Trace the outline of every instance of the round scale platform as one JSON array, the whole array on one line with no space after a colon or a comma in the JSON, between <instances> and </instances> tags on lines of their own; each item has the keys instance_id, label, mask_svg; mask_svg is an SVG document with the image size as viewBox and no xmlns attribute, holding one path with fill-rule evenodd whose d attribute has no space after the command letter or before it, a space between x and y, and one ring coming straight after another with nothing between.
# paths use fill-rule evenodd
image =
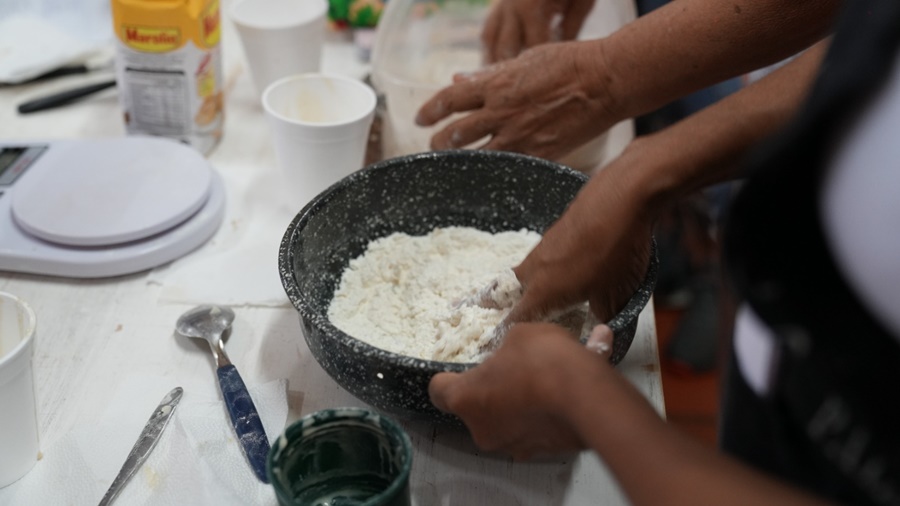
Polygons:
<instances>
[{"instance_id":1,"label":"round scale platform","mask_svg":"<svg viewBox=\"0 0 900 506\"><path fill-rule=\"evenodd\" d=\"M202 156L193 149L168 139L152 137L125 137L106 139L39 142L0 142L0 270L83 278L112 276L141 271L175 259L203 244L218 228L224 214L225 194L222 181Z\"/></svg>"}]
</instances>

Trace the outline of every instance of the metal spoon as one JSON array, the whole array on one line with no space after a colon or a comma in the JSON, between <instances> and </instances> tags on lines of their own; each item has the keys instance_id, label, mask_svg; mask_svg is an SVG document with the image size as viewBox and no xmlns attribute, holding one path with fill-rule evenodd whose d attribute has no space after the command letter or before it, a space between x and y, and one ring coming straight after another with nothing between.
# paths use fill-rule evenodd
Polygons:
<instances>
[{"instance_id":1,"label":"metal spoon","mask_svg":"<svg viewBox=\"0 0 900 506\"><path fill-rule=\"evenodd\" d=\"M230 308L217 306L199 306L184 313L177 321L176 330L180 335L193 338L202 338L208 341L217 365L217 374L221 391L232 422L233 427L249 464L259 480L265 483L269 482L266 473L266 459L270 448L266 434L255 406L237 370L227 357L222 340L223 333L230 329L235 314Z\"/></svg>"}]
</instances>

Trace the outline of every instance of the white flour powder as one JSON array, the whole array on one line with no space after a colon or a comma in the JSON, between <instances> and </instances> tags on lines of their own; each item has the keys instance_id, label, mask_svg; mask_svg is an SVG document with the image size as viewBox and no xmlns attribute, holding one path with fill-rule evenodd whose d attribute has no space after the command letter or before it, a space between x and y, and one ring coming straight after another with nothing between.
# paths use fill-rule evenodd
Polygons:
<instances>
[{"instance_id":1,"label":"white flour powder","mask_svg":"<svg viewBox=\"0 0 900 506\"><path fill-rule=\"evenodd\" d=\"M494 328L510 310L518 291L509 284L518 284L511 271L541 239L539 234L526 230L493 234L466 227L437 228L425 237L397 233L371 242L363 255L353 260L345 271L329 308L328 315L332 323L347 334L380 348L400 354L430 360L472 362L480 359L479 347L489 339ZM468 303L457 308L459 302L499 279L501 284L496 291L499 295L491 309Z\"/></svg>"}]
</instances>

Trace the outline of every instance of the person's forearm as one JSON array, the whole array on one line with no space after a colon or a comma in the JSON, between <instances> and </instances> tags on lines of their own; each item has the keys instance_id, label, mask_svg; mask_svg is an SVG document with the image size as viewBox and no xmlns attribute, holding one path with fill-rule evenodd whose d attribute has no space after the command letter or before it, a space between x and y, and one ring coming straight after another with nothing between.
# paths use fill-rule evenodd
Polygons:
<instances>
[{"instance_id":1,"label":"person's forearm","mask_svg":"<svg viewBox=\"0 0 900 506\"><path fill-rule=\"evenodd\" d=\"M602 457L634 505L672 504L817 504L815 499L760 474L687 438L662 420L624 378L610 371L601 371L596 378L568 378L568 384L579 386L563 388L572 399L585 398L602 399L582 409L567 408L575 402L561 399L560 407L573 422L585 443ZM713 182L724 180L735 175L736 161L761 139L785 125L795 113L810 88L826 48L824 41L789 64L751 86L660 132L634 141L622 155L592 178L585 191L606 199L613 198L608 188L617 188L625 211L652 217L656 207ZM592 198L579 196L572 206L590 205Z\"/></svg>"},{"instance_id":2,"label":"person's forearm","mask_svg":"<svg viewBox=\"0 0 900 506\"><path fill-rule=\"evenodd\" d=\"M567 402L566 415L573 420L577 431L590 448L597 452L615 476L621 488L634 506L651 505L698 505L708 504L749 505L772 504L811 505L823 503L774 479L765 476L689 438L663 421L626 379L611 369L595 378L572 379L576 387L567 390L567 396L582 402ZM587 403L583 399L595 399Z\"/></svg>"},{"instance_id":3,"label":"person's forearm","mask_svg":"<svg viewBox=\"0 0 900 506\"><path fill-rule=\"evenodd\" d=\"M811 88L828 45L827 40L817 44L786 65L753 84L661 131L635 140L626 149L624 153L596 175L585 189L587 193L604 192L603 185L615 184L633 198L629 201L636 206L635 212L650 213L674 200L711 184L732 179L736 176L740 159L754 146L786 125L797 111Z\"/></svg>"},{"instance_id":4,"label":"person's forearm","mask_svg":"<svg viewBox=\"0 0 900 506\"><path fill-rule=\"evenodd\" d=\"M585 43L595 45L586 55L585 72L595 72L591 77L597 84L596 89L609 95L610 109L620 118L634 117L648 112L684 95L722 81L778 62L799 52L828 35L841 4L839 0L736 0L725 2L718 0L676 0L622 27L607 38Z\"/></svg>"}]
</instances>

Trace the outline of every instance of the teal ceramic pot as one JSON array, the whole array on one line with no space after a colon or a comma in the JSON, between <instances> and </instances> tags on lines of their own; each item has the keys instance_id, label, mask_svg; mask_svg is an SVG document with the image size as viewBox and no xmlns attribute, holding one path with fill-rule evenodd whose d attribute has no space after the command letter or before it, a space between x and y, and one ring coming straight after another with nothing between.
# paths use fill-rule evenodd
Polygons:
<instances>
[{"instance_id":1,"label":"teal ceramic pot","mask_svg":"<svg viewBox=\"0 0 900 506\"><path fill-rule=\"evenodd\" d=\"M281 506L410 506L409 478L412 462L412 449L409 437L396 422L376 412L360 408L337 408L323 410L306 416L289 426L271 448L267 463L267 472Z\"/></svg>"}]
</instances>

